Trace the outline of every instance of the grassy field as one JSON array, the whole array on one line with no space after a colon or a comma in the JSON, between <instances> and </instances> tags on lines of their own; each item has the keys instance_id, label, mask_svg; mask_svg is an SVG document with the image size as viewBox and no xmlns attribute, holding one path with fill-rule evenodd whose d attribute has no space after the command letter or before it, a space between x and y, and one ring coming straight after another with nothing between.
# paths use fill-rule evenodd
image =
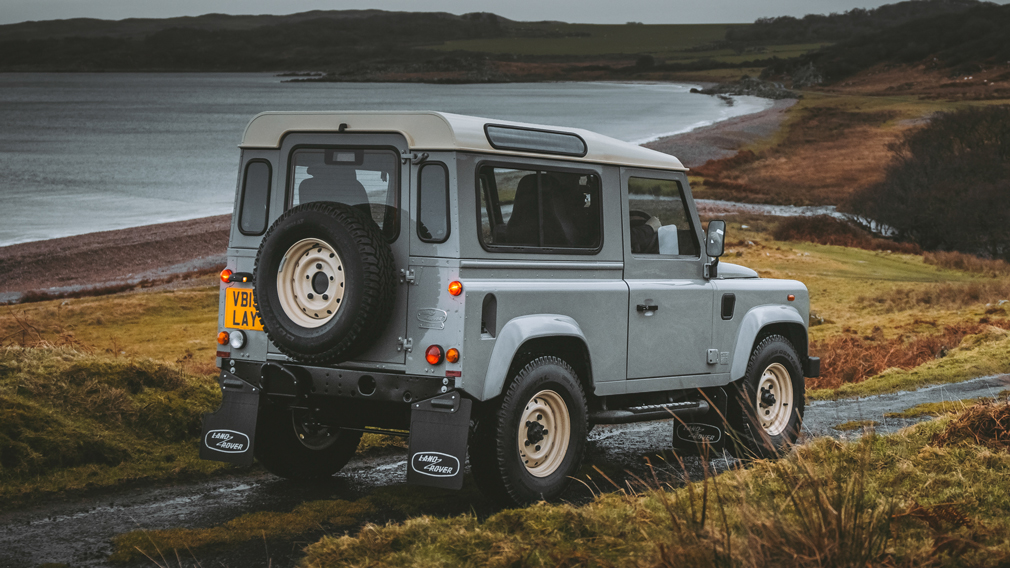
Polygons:
<instances>
[{"instance_id":1,"label":"grassy field","mask_svg":"<svg viewBox=\"0 0 1010 568\"><path fill-rule=\"evenodd\" d=\"M897 141L904 131L917 125L933 113L954 110L971 105L1004 104L1008 101L947 101L921 98L917 95L873 96L850 93L839 94L820 91L806 91L798 102L788 110L788 117L776 134L746 147L736 156L710 162L692 171L699 183L695 189L696 197L756 203L803 205L843 204L854 191L881 181L891 155L888 145Z\"/></svg>"},{"instance_id":2,"label":"grassy field","mask_svg":"<svg viewBox=\"0 0 1010 568\"><path fill-rule=\"evenodd\" d=\"M870 434L851 444L821 438L776 461L755 461L747 467L672 485L657 476L616 492L604 493L585 505L539 503L524 509L504 510L484 518L476 515L442 516L429 504L411 512L410 495L384 491L358 501L321 501L302 504L290 512L254 513L211 528L128 533L117 538L113 560L168 557L181 548L196 556L227 545L321 531L332 533L307 546L300 566L311 568L338 566L857 566L999 566L1010 560L1010 523L1004 513L1010 505L1010 453L1010 402L996 399L886 437ZM382 525L366 524L352 534L341 532L360 525L378 505L404 508L410 518Z\"/></svg>"}]
</instances>

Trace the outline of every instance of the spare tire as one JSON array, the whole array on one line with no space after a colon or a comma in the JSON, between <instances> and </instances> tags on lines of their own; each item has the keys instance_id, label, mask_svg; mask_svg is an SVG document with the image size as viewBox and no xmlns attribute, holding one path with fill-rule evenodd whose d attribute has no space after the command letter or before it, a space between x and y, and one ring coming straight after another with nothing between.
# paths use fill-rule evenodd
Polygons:
<instances>
[{"instance_id":1,"label":"spare tire","mask_svg":"<svg viewBox=\"0 0 1010 568\"><path fill-rule=\"evenodd\" d=\"M396 282L393 255L379 228L367 214L348 205L332 202L312 202L291 208L275 221L265 235L257 254L254 278L254 300L268 336L282 352L301 362L317 364L352 359L368 348L387 324L395 304Z\"/></svg>"}]
</instances>

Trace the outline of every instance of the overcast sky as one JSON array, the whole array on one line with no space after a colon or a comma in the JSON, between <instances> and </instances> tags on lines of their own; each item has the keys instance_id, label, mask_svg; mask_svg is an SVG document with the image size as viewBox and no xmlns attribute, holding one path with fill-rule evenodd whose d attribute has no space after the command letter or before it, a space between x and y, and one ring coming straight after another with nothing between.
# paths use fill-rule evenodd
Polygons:
<instances>
[{"instance_id":1,"label":"overcast sky","mask_svg":"<svg viewBox=\"0 0 1010 568\"><path fill-rule=\"evenodd\" d=\"M624 23L630 21L649 23L726 23L751 22L760 17L787 15L800 16L811 13L843 12L857 7L871 8L896 1L879 0L634 0L626 1L604 0L428 0L424 2L405 0L376 0L366 1L344 0L19 0L0 0L0 24L36 20L64 19L82 17L106 19L121 19L135 17L158 18L211 13L246 14L288 14L311 10L365 9L370 8L403 11L443 11L458 14L480 11L492 12L516 20L555 20L586 23ZM1008 4L1010 0L996 0L1001 4Z\"/></svg>"}]
</instances>

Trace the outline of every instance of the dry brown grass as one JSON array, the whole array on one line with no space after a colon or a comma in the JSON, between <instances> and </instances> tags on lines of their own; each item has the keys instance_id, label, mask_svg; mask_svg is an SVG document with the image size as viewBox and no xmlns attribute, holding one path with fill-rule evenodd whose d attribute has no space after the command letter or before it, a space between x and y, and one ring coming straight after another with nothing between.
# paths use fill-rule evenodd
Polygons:
<instances>
[{"instance_id":1,"label":"dry brown grass","mask_svg":"<svg viewBox=\"0 0 1010 568\"><path fill-rule=\"evenodd\" d=\"M1010 276L1010 263L1000 259L987 259L972 255L954 251L948 252L927 252L922 256L925 263L945 268L958 270L980 274L991 277Z\"/></svg>"},{"instance_id":2,"label":"dry brown grass","mask_svg":"<svg viewBox=\"0 0 1010 568\"><path fill-rule=\"evenodd\" d=\"M966 336L982 333L993 328L1004 330L1010 329L1010 320L1002 319L990 321L985 317L985 323L963 323L944 326L941 332L934 334L896 337L884 340L882 329L875 328L873 334L861 336L854 332L811 343L810 348L811 353L821 357L822 371L820 378L807 379L807 389L837 388L843 384L860 382L891 368L911 369L931 360L944 357L950 350L958 346Z\"/></svg>"},{"instance_id":3,"label":"dry brown grass","mask_svg":"<svg viewBox=\"0 0 1010 568\"><path fill-rule=\"evenodd\" d=\"M791 112L793 118L785 125L785 134L777 145L755 153L747 149L733 157L708 162L692 172L704 176L704 197L737 201L800 205L821 204L842 204L854 190L864 188L882 180L884 169L891 156L886 146L898 139L902 128L883 128L899 116L896 111L884 110L872 112L847 109L829 106L806 106Z\"/></svg>"},{"instance_id":4,"label":"dry brown grass","mask_svg":"<svg viewBox=\"0 0 1010 568\"><path fill-rule=\"evenodd\" d=\"M944 430L933 437L933 443L941 446L968 443L1004 451L1010 449L1010 399L996 400L989 404L979 404L969 407L958 415L947 424Z\"/></svg>"}]
</instances>

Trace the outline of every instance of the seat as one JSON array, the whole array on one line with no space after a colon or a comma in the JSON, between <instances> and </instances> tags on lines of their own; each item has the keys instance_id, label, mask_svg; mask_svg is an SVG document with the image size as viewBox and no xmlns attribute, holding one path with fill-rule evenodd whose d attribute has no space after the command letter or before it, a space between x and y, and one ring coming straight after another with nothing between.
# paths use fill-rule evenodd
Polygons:
<instances>
[{"instance_id":1,"label":"seat","mask_svg":"<svg viewBox=\"0 0 1010 568\"><path fill-rule=\"evenodd\" d=\"M371 218L370 204L366 189L356 178L354 169L334 166L315 166L308 168L307 172L311 177L304 180L298 185L299 203L303 204L308 202L323 201L337 202L363 209Z\"/></svg>"},{"instance_id":2,"label":"seat","mask_svg":"<svg viewBox=\"0 0 1010 568\"><path fill-rule=\"evenodd\" d=\"M518 183L514 200L512 212L507 222L506 227L504 244L508 244L524 246L537 246L539 242L539 229L537 189L537 173L525 175Z\"/></svg>"}]
</instances>

